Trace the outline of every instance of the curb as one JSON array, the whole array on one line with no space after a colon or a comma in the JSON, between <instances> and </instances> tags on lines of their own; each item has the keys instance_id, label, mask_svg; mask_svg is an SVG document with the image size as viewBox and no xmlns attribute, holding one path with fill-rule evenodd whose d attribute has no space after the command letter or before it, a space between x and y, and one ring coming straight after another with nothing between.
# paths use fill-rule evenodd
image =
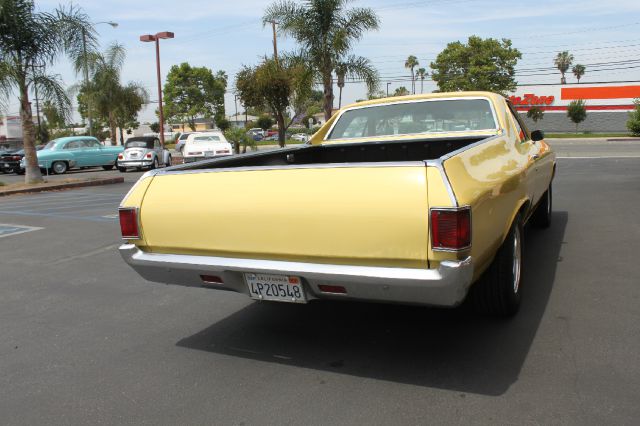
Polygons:
<instances>
[{"instance_id":1,"label":"curb","mask_svg":"<svg viewBox=\"0 0 640 426\"><path fill-rule=\"evenodd\" d=\"M43 192L57 190L63 190L84 187L99 186L111 184L124 183L124 177L115 177L111 178L103 178L95 180L67 183L57 184L39 187L26 188L4 191L0 191L0 197L19 194L23 194Z\"/></svg>"}]
</instances>

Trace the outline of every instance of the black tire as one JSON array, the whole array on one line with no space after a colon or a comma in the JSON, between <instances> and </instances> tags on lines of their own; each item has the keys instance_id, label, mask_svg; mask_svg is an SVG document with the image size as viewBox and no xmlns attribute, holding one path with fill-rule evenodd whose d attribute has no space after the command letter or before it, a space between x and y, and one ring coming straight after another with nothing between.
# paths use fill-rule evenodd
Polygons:
<instances>
[{"instance_id":1,"label":"black tire","mask_svg":"<svg viewBox=\"0 0 640 426\"><path fill-rule=\"evenodd\" d=\"M172 158L169 154L168 159L168 160L166 164L165 163L165 167L170 167L172 164Z\"/></svg>"},{"instance_id":2,"label":"black tire","mask_svg":"<svg viewBox=\"0 0 640 426\"><path fill-rule=\"evenodd\" d=\"M498 251L492 263L479 280L471 287L470 294L475 310L479 313L487 315L506 317L514 316L518 312L521 302L521 292L523 227L519 214L515 219L504 242Z\"/></svg>"},{"instance_id":3,"label":"black tire","mask_svg":"<svg viewBox=\"0 0 640 426\"><path fill-rule=\"evenodd\" d=\"M114 167L114 165L103 165L102 168L106 171L112 170Z\"/></svg>"},{"instance_id":4,"label":"black tire","mask_svg":"<svg viewBox=\"0 0 640 426\"><path fill-rule=\"evenodd\" d=\"M23 175L25 174L25 170L23 169L18 168L14 170L17 175Z\"/></svg>"},{"instance_id":5,"label":"black tire","mask_svg":"<svg viewBox=\"0 0 640 426\"><path fill-rule=\"evenodd\" d=\"M549 228L551 224L552 212L552 187L553 186L549 185L548 189L543 195L540 200L536 209L531 217L531 224L538 228Z\"/></svg>"},{"instance_id":6,"label":"black tire","mask_svg":"<svg viewBox=\"0 0 640 426\"><path fill-rule=\"evenodd\" d=\"M128 170L127 169L126 167L118 167L119 172L124 173Z\"/></svg>"},{"instance_id":7,"label":"black tire","mask_svg":"<svg viewBox=\"0 0 640 426\"><path fill-rule=\"evenodd\" d=\"M158 161L156 156L153 161L151 165L149 166L149 170L153 170L157 168L158 166Z\"/></svg>"},{"instance_id":8,"label":"black tire","mask_svg":"<svg viewBox=\"0 0 640 426\"><path fill-rule=\"evenodd\" d=\"M62 161L56 161L51 164L51 169L54 174L63 174L67 172L68 168L68 166L66 162Z\"/></svg>"}]
</instances>

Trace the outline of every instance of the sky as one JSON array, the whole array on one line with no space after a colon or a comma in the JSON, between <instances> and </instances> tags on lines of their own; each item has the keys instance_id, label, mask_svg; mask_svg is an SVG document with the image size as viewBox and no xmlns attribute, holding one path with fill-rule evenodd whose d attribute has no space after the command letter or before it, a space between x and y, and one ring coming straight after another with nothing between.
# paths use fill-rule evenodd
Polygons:
<instances>
[{"instance_id":1,"label":"sky","mask_svg":"<svg viewBox=\"0 0 640 426\"><path fill-rule=\"evenodd\" d=\"M569 50L575 57L574 63L586 64L588 70L580 82L623 81L640 80L640 1L636 0L510 0L397 0L352 0L349 6L373 8L382 22L378 31L366 33L361 41L355 45L353 53L369 58L381 75L381 89L386 90L388 81L391 94L401 84L410 89L409 72L403 66L408 55L416 55L421 66L429 70L429 64L450 41L466 41L470 35L498 38L509 38L524 55L518 64L516 77L519 84L557 83L560 77L552 62L558 51ZM139 35L169 30L175 33L175 39L161 41L161 73L164 78L172 65L187 62L195 66L206 66L214 71L225 70L230 79L225 102L227 115L234 114L233 78L242 65L256 65L264 55L272 55L272 27L262 27L261 16L273 0L241 0L233 1L211 0L77 0L72 3L82 8L94 22L113 21L118 23L117 29L105 24L96 25L102 48L116 41L127 48L127 59L122 72L122 82L135 81L147 87L152 100L158 102L154 44L139 42ZM50 71L59 74L68 87L82 78L74 74L66 59L61 58ZM364 84L347 82L343 95L343 105L367 96ZM36 9L48 11L59 6L60 0L36 0ZM278 47L280 51L295 50L296 42L279 34ZM150 104L139 116L139 122L156 121L154 104ZM425 79L423 91L428 93L437 87L433 82ZM9 106L9 115L18 111L17 98ZM569 74L569 83L576 80Z\"/></svg>"}]
</instances>

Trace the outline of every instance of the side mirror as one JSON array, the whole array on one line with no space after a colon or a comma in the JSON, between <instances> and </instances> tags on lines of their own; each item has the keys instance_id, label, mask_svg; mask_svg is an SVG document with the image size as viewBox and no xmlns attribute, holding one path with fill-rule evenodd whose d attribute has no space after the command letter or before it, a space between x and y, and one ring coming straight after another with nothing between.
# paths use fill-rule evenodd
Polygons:
<instances>
[{"instance_id":1,"label":"side mirror","mask_svg":"<svg viewBox=\"0 0 640 426\"><path fill-rule=\"evenodd\" d=\"M535 142L540 141L544 139L544 132L540 130L536 130L531 132L531 139Z\"/></svg>"}]
</instances>

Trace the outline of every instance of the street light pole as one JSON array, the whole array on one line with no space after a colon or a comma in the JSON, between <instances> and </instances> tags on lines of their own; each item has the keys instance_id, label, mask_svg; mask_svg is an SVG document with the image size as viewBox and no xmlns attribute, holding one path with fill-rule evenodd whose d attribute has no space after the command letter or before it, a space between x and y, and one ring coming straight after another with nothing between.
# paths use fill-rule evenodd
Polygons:
<instances>
[{"instance_id":1,"label":"street light pole","mask_svg":"<svg viewBox=\"0 0 640 426\"><path fill-rule=\"evenodd\" d=\"M161 32L154 35L149 34L140 36L140 41L145 42L149 42L154 41L156 49L156 57L157 79L158 90L159 112L160 136L160 141L162 146L165 147L164 130L164 119L163 110L162 91L161 82L160 59L160 54L159 39L167 39L174 38L174 33L165 31L166 32Z\"/></svg>"},{"instance_id":2,"label":"street light pole","mask_svg":"<svg viewBox=\"0 0 640 426\"><path fill-rule=\"evenodd\" d=\"M389 94L389 85L392 83L388 82L386 84L386 95L388 98Z\"/></svg>"}]
</instances>

